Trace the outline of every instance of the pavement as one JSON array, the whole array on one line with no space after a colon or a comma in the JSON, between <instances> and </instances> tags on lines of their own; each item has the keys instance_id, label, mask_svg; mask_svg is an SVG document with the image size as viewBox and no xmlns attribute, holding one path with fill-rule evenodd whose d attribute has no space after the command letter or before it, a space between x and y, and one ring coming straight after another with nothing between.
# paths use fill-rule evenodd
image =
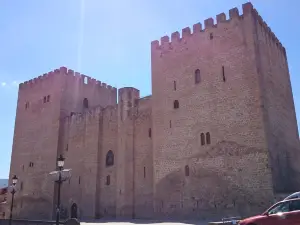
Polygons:
<instances>
[{"instance_id":1,"label":"pavement","mask_svg":"<svg viewBox=\"0 0 300 225\"><path fill-rule=\"evenodd\" d=\"M135 221L121 222L107 222L103 221L91 222L82 222L79 224L86 225L97 225L101 224L114 225L135 225L141 224L145 225L149 224L150 225L160 225L158 224L167 225L174 225L172 224L181 225L208 225L210 221L196 221L178 222L171 222L151 221L147 221L133 220Z\"/></svg>"}]
</instances>

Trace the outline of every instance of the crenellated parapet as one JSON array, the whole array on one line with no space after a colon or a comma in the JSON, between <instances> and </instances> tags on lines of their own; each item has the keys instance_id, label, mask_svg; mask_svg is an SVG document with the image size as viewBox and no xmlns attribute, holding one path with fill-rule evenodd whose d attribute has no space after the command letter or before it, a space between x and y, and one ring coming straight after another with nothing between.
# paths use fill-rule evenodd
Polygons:
<instances>
[{"instance_id":1,"label":"crenellated parapet","mask_svg":"<svg viewBox=\"0 0 300 225\"><path fill-rule=\"evenodd\" d=\"M67 82L76 82L76 84L86 85L92 87L98 87L112 92L117 93L117 89L107 84L90 77L75 71L71 69L69 69L65 67L61 67L58 69L56 69L36 78L30 80L23 83L20 83L19 87L20 89L31 88L39 85L43 82L47 82L57 77L64 79L65 77L67 80Z\"/></svg>"},{"instance_id":2,"label":"crenellated parapet","mask_svg":"<svg viewBox=\"0 0 300 225\"><path fill-rule=\"evenodd\" d=\"M281 44L271 30L262 19L254 8L252 4L249 2L242 5L242 13L240 16L238 8L234 8L229 10L229 18L226 18L226 13L221 13L216 16L216 24L213 18L209 18L204 21L204 28L201 23L194 24L192 28L188 27L182 29L181 33L177 31L171 34L171 37L167 36L161 37L160 41L156 40L151 42L151 51L153 52L157 51L161 52L166 51L172 51L176 46L182 42L184 43L190 38L200 33L209 33L213 32L213 29L218 29L219 26L225 23L236 23L236 21L243 20L247 16L251 16L257 19L260 24L265 27L266 31L274 41L280 50L285 51Z\"/></svg>"},{"instance_id":3,"label":"crenellated parapet","mask_svg":"<svg viewBox=\"0 0 300 225\"><path fill-rule=\"evenodd\" d=\"M262 18L259 14L256 9L253 9L253 14L264 33L272 43L274 43L280 52L286 57L286 51L282 44L278 39L274 33L273 33L271 29L267 24Z\"/></svg>"},{"instance_id":4,"label":"crenellated parapet","mask_svg":"<svg viewBox=\"0 0 300 225\"><path fill-rule=\"evenodd\" d=\"M235 19L239 19L243 17L243 16L247 14L251 14L253 10L253 7L251 3L247 3L243 5L243 14L239 16L239 12L238 8L234 8L230 10L229 11L229 19L226 18L226 14L224 13L220 13L220 14L216 16L216 23L215 23L213 18L209 18L205 20L204 21L204 26L203 28L201 23L194 24L192 30L188 27L182 29L181 34L177 31L171 34L171 39L169 36L165 36L160 39L160 43L158 40L152 41L151 45L151 49L154 50L160 50L168 48L168 49L172 49L174 45L188 38L197 33L201 32L205 32L209 30L211 28L217 28L220 23L226 23L230 22Z\"/></svg>"}]
</instances>

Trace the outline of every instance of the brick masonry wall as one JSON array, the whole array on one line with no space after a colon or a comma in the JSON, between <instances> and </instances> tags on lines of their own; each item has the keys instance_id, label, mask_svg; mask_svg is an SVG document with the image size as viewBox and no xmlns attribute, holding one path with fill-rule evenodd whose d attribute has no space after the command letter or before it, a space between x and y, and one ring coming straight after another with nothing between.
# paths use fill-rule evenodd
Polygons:
<instances>
[{"instance_id":1,"label":"brick masonry wall","mask_svg":"<svg viewBox=\"0 0 300 225\"><path fill-rule=\"evenodd\" d=\"M257 63L263 98L263 107L265 115L266 130L268 138L268 143L269 153L273 174L274 192L286 192L297 191L299 186L299 174L300 170L299 163L299 156L300 152L299 145L299 137L294 104L287 60L286 52L280 43L269 30L267 26L255 11L254 13L255 19L255 25L257 53Z\"/></svg>"},{"instance_id":2,"label":"brick masonry wall","mask_svg":"<svg viewBox=\"0 0 300 225\"><path fill-rule=\"evenodd\" d=\"M15 174L19 177L18 190L16 194L15 205L15 216L21 218L27 218L34 217L38 219L50 219L52 212L48 209L52 207L54 186L48 175L49 172L55 169L56 163L58 137L61 93L61 78L54 73L43 79L39 79L26 83L20 85L15 126L14 140L12 152L12 156L10 174L10 179ZM26 103L29 104L28 108L25 107ZM47 96L49 96L49 101L47 101ZM46 102L44 102L44 97L46 97Z\"/></svg>"},{"instance_id":3,"label":"brick masonry wall","mask_svg":"<svg viewBox=\"0 0 300 225\"><path fill-rule=\"evenodd\" d=\"M271 174L268 164L267 142L265 137L258 76L256 68L252 18L251 5L243 5L243 16L236 16L237 9L230 12L231 20L222 22L218 22L217 26L212 26L208 20L204 32L195 31L191 35L188 29L184 29L182 39L178 42L174 36L170 45L166 37L162 38L162 43L159 48L154 41L152 47L152 108L154 163L154 191L155 211L161 216L184 216L186 211L191 212L192 199L186 199L182 191L183 186L186 193L192 193L194 187L198 187L197 197L210 196L218 201L229 202L234 198L240 201L247 195L252 194L261 189L266 190L251 203L251 209L258 208L262 209L272 200L272 189ZM213 151L222 152L215 160L198 165L199 174L206 173L205 179L200 177L192 182L188 182L181 176L172 176L175 173L183 168L187 160L199 154L211 155ZM242 190L244 186L243 181L238 174L229 172L235 169L234 164L223 163L233 158L232 155L236 148L242 148L234 146L244 146L236 158L244 162L242 171L248 171L253 185L242 192L237 192L232 196L232 185ZM200 139L200 134L210 132L211 144L201 146ZM165 188L161 183L167 182L169 176L171 176L171 183L179 183L173 189ZM195 84L194 74L196 69L200 69L201 83ZM173 109L173 100L179 100L179 109ZM201 188L208 180L210 181L209 188ZM225 150L220 150L222 143L228 143ZM222 66L224 66L226 80L223 81ZM216 203L216 207L225 212L224 207ZM225 193L219 192L222 181ZM228 172L227 177L223 177L222 171ZM220 165L223 170L216 170ZM196 210L193 215L200 214ZM260 198L266 200L261 203ZM174 86L174 80L176 84L176 90ZM203 200L205 204L209 203ZM221 178L225 179L224 183Z\"/></svg>"},{"instance_id":4,"label":"brick masonry wall","mask_svg":"<svg viewBox=\"0 0 300 225\"><path fill-rule=\"evenodd\" d=\"M100 191L99 189L100 195L98 201L100 202L99 207L101 217L116 217L116 198L118 195L117 191L116 172L117 169L116 160L118 156L117 152L118 146L117 138L118 136L118 129L117 122L118 112L116 106L114 107L110 107L106 108L103 112L103 128L102 126L103 134L100 143L102 143L101 160L99 161L99 165L100 177L99 175L100 183ZM106 164L106 159L107 153L111 150L114 154L114 165L107 167ZM108 175L111 183L107 184L107 177Z\"/></svg>"},{"instance_id":5,"label":"brick masonry wall","mask_svg":"<svg viewBox=\"0 0 300 225\"><path fill-rule=\"evenodd\" d=\"M153 168L152 139L151 98L151 96L138 100L137 111L137 115L135 119L134 140L134 147L135 155L134 153L135 162L134 166L135 176L134 178L135 182L134 196L135 214L137 218L151 218L153 215Z\"/></svg>"}]
</instances>

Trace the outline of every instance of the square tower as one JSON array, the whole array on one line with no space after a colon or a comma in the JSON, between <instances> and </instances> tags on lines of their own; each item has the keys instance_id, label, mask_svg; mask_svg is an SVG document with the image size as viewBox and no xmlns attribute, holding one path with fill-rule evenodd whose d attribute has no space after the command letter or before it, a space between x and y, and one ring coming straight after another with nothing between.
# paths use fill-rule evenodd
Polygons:
<instances>
[{"instance_id":1,"label":"square tower","mask_svg":"<svg viewBox=\"0 0 300 225\"><path fill-rule=\"evenodd\" d=\"M52 171L56 169L56 163L58 155L64 152L67 147L68 133L65 131L68 130L63 122L64 118L71 115L72 113L81 112L97 106L105 107L109 105L115 105L117 98L117 89L91 78L63 67L47 74L21 84L19 88L13 145L11 160L10 178L15 174L20 178L19 185L19 189L16 195L14 218L21 218L50 219L52 216L52 210L56 203L55 197L56 193L54 183L51 179L48 174Z\"/></svg>"},{"instance_id":2,"label":"square tower","mask_svg":"<svg viewBox=\"0 0 300 225\"><path fill-rule=\"evenodd\" d=\"M193 26L193 33L189 27L183 29L181 35L178 31L171 35L171 41L168 36L162 37L160 43L153 40L151 50L152 72L152 102L154 181L154 207L157 214L163 216L168 215L172 217L197 214L211 216L215 211L226 216L230 211L242 215L259 212L270 205L276 192L281 191L294 190L298 185L286 174L291 173L298 176L299 171L296 167L296 160L299 155L299 143L297 126L285 50L275 36L264 22L250 3L245 3L243 7L243 12L240 16L237 8L229 10L229 20L224 13L217 15L216 25L211 17L204 21L205 29L200 23ZM245 207L245 202L251 207Z\"/></svg>"}]
</instances>

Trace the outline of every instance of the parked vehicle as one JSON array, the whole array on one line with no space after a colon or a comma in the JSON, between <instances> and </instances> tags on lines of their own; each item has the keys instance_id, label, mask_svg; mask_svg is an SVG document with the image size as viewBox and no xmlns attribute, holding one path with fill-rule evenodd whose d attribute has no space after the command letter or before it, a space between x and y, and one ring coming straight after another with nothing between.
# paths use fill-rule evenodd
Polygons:
<instances>
[{"instance_id":1,"label":"parked vehicle","mask_svg":"<svg viewBox=\"0 0 300 225\"><path fill-rule=\"evenodd\" d=\"M279 202L275 204L271 207L265 212L261 215L256 216L252 217L239 221L238 225L300 225L300 198L292 198L294 199L284 200Z\"/></svg>"},{"instance_id":2,"label":"parked vehicle","mask_svg":"<svg viewBox=\"0 0 300 225\"><path fill-rule=\"evenodd\" d=\"M300 198L300 192L296 192L286 197L284 200L287 200L296 198Z\"/></svg>"}]
</instances>

